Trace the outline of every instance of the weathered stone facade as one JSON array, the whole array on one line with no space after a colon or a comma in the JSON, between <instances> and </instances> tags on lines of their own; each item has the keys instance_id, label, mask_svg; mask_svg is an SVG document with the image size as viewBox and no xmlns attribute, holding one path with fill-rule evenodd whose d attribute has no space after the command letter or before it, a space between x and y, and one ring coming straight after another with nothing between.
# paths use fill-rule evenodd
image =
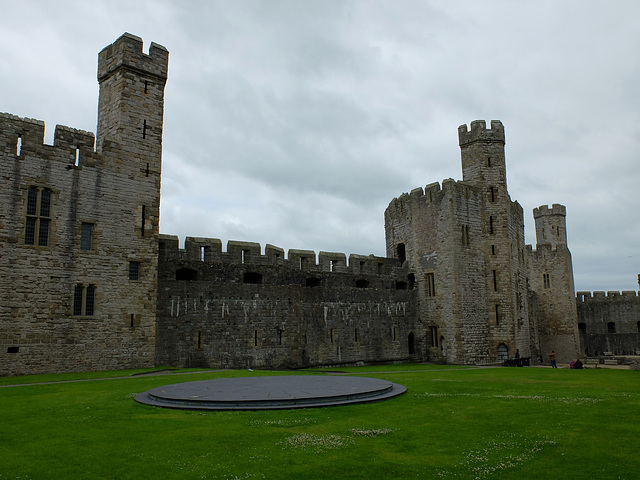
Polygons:
<instances>
[{"instance_id":1,"label":"weathered stone facade","mask_svg":"<svg viewBox=\"0 0 640 480\"><path fill-rule=\"evenodd\" d=\"M434 183L393 200L385 212L387 258L331 253L289 250L286 256L281 248L245 242L229 242L225 253L219 240L188 237L182 250L176 237L158 234L164 85L167 77L168 51L152 42L148 55L142 52L142 40L127 33L99 53L98 72L100 89L97 136L58 125L53 146L43 145L44 123L0 113L0 171L6 187L0 193L0 375L142 367L157 365L252 368L295 368L317 365L409 361L430 361L468 364L497 362L516 353L535 359L548 350L556 349L560 361L577 358L577 327L571 259L566 243L564 206L536 208L537 250L524 245L524 220L521 205L511 200L507 191L503 125L492 120L490 130L482 120L459 128L464 180Z\"/></svg>"},{"instance_id":2,"label":"weathered stone facade","mask_svg":"<svg viewBox=\"0 0 640 480\"><path fill-rule=\"evenodd\" d=\"M159 216L162 126L164 87L167 77L168 51L152 43L149 55L142 54L142 39L126 34L99 54L98 75L100 94L96 152L93 134L61 126L56 127L54 145L44 145L44 122L0 113L0 175L3 181L0 197L0 375L143 367L154 366L155 356L157 277L157 247Z\"/></svg>"},{"instance_id":3,"label":"weathered stone facade","mask_svg":"<svg viewBox=\"0 0 640 480\"><path fill-rule=\"evenodd\" d=\"M635 291L609 292L600 291L586 292L577 292L577 307L579 335L582 355L590 357L617 356L633 356L640 355L640 298Z\"/></svg>"}]
</instances>

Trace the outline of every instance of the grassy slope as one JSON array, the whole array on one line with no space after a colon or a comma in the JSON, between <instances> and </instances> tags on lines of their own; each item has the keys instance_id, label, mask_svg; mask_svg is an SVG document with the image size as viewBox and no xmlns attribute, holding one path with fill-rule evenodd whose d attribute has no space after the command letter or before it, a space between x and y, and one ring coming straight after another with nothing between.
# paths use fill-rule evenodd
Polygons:
<instances>
[{"instance_id":1,"label":"grassy slope","mask_svg":"<svg viewBox=\"0 0 640 480\"><path fill-rule=\"evenodd\" d=\"M640 373L635 371L595 370L574 371L533 368L464 369L403 367L379 373L362 371L368 376L388 379L408 387L406 395L380 403L329 408L258 412L192 412L157 408L134 403L133 394L166 384L225 376L260 375L266 372L215 372L177 376L173 375L0 388L0 479L24 478L208 478L213 479L294 478L299 479L348 478L402 478L635 479L640 468L638 430L640 423Z\"/></svg>"}]
</instances>

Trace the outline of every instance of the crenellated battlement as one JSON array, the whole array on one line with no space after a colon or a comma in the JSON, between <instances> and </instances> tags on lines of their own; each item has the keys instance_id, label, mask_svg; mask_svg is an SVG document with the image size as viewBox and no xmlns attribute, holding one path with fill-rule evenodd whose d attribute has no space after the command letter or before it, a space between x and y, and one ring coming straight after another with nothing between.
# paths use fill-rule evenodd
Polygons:
<instances>
[{"instance_id":1,"label":"crenellated battlement","mask_svg":"<svg viewBox=\"0 0 640 480\"><path fill-rule=\"evenodd\" d=\"M618 302L622 302L632 300L640 300L640 295L635 291L592 291L594 292L586 291L580 291L576 293L576 298L578 303L601 302L605 301Z\"/></svg>"},{"instance_id":2,"label":"crenellated battlement","mask_svg":"<svg viewBox=\"0 0 640 480\"><path fill-rule=\"evenodd\" d=\"M498 120L491 120L491 129L486 129L486 122L483 120L477 120L470 123L470 131L466 124L460 125L458 128L459 144L461 147L467 145L477 142L505 143L505 139L504 128L502 122Z\"/></svg>"},{"instance_id":3,"label":"crenellated battlement","mask_svg":"<svg viewBox=\"0 0 640 480\"><path fill-rule=\"evenodd\" d=\"M535 219L545 216L556 215L566 216L566 206L559 204L553 204L550 209L547 205L543 205L533 209L534 220Z\"/></svg>"},{"instance_id":4,"label":"crenellated battlement","mask_svg":"<svg viewBox=\"0 0 640 480\"><path fill-rule=\"evenodd\" d=\"M184 249L179 247L179 237L171 235L159 235L160 259L166 261L206 262L242 265L282 265L297 269L321 272L333 272L379 274L389 274L394 267L401 267L397 259L382 257L351 254L347 257L345 253L327 252L321 251L317 254L311 250L289 249L286 258L284 249L273 245L267 244L262 255L262 246L256 242L228 241L226 251L222 251L222 242L218 239L195 237L186 237Z\"/></svg>"},{"instance_id":5,"label":"crenellated battlement","mask_svg":"<svg viewBox=\"0 0 640 480\"><path fill-rule=\"evenodd\" d=\"M169 51L164 47L152 42L149 49L149 54L143 53L143 40L139 37L129 33L125 33L112 44L106 47L99 53L97 77L99 82L111 75L121 68L128 68L144 75L152 76L162 81L163 86L166 81L168 72L168 59Z\"/></svg>"}]
</instances>

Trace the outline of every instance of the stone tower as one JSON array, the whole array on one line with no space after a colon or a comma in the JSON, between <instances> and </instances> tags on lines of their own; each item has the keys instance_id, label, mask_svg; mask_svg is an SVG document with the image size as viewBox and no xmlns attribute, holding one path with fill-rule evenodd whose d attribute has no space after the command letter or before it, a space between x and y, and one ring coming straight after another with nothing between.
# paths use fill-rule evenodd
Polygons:
<instances>
[{"instance_id":1,"label":"stone tower","mask_svg":"<svg viewBox=\"0 0 640 480\"><path fill-rule=\"evenodd\" d=\"M534 293L532 301L535 305L539 336L540 355L544 360L546 353L554 350L560 363L575 360L579 355L577 312L571 254L567 246L566 223L566 207L555 203L550 209L546 204L533 210L536 230L536 250L528 250L528 275L531 289Z\"/></svg>"},{"instance_id":2,"label":"stone tower","mask_svg":"<svg viewBox=\"0 0 640 480\"><path fill-rule=\"evenodd\" d=\"M53 145L44 144L44 122L0 113L0 176L12 179L0 192L0 269L3 273L0 277L0 375L32 374L36 373L150 367L155 364L159 208L164 87L167 76L168 52L161 46L152 44L148 55L142 52L142 39L126 33L99 54L98 78L100 85L97 143L94 134L63 126L56 126Z\"/></svg>"}]
</instances>

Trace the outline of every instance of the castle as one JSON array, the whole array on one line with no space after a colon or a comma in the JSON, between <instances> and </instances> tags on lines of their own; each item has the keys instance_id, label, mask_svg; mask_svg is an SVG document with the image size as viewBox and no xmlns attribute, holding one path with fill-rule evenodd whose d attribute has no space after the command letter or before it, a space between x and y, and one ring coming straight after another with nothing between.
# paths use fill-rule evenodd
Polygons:
<instances>
[{"instance_id":1,"label":"castle","mask_svg":"<svg viewBox=\"0 0 640 480\"><path fill-rule=\"evenodd\" d=\"M507 192L503 124L476 121L458 128L464 180L429 184L392 200L385 213L387 257L295 250L284 251L277 246L229 241L224 252L220 240L187 237L182 250L176 237L159 234L159 216L164 88L167 78L168 50L153 42L145 55L140 38L126 33L98 54L99 101L97 135L57 125L53 145L44 145L44 122L0 113L0 173L6 182L0 197L0 375L153 367L157 365L244 368L297 368L318 365L413 361L429 361L464 364L494 363L519 354L536 362L547 352L555 349L561 362L576 359L581 353L578 325L571 256L566 243L565 207L556 204L535 209L537 248L525 245L523 209Z\"/></svg>"}]
</instances>

